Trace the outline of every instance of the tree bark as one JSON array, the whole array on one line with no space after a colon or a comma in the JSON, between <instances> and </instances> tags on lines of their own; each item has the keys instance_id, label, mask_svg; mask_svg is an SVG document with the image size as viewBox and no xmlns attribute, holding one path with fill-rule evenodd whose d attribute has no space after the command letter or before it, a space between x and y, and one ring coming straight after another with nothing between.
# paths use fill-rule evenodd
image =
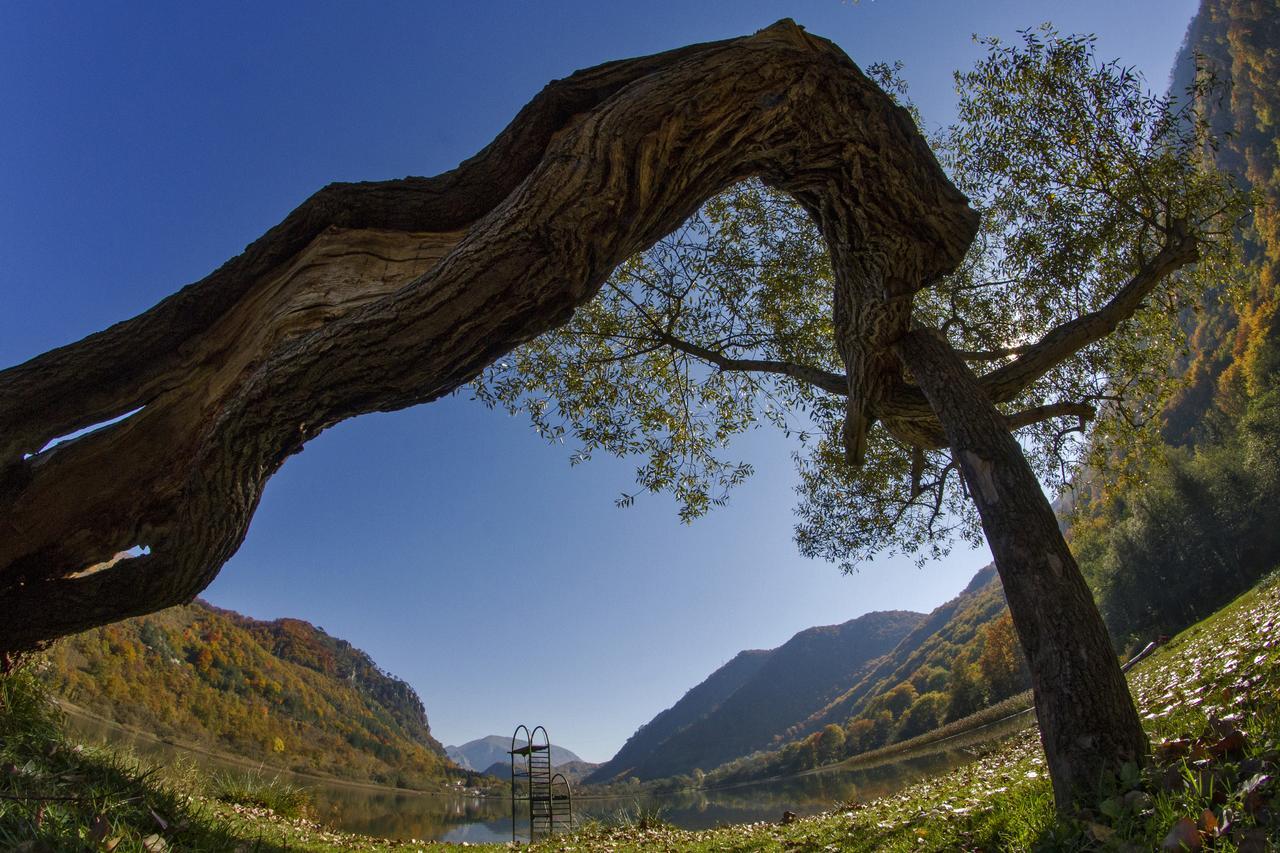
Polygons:
<instances>
[{"instance_id":1,"label":"tree bark","mask_svg":"<svg viewBox=\"0 0 1280 853\"><path fill-rule=\"evenodd\" d=\"M976 216L942 172L913 122L836 47L785 20L755 35L604 65L549 84L485 151L441 177L328 186L209 278L189 286L142 315L0 374L0 657L68 633L191 600L240 546L267 479L308 441L345 418L428 402L461 386L498 356L564 321L596 292L616 265L673 230L711 195L754 175L826 211L849 256L885 247L922 282L944 274L958 265L976 229ZM43 451L52 438L141 408L120 422ZM150 548L144 556L112 560L136 545Z\"/></svg>"},{"instance_id":2,"label":"tree bark","mask_svg":"<svg viewBox=\"0 0 1280 853\"><path fill-rule=\"evenodd\" d=\"M910 332L897 344L897 351L941 423L972 500L976 503L1030 671L1041 736L1058 809L1065 813L1080 805L1094 805L1100 782L1127 761L1144 763L1149 746L1104 624L1089 589L1061 533L1054 512L1002 416L980 386L976 377L937 331L921 329Z\"/></svg>"}]
</instances>

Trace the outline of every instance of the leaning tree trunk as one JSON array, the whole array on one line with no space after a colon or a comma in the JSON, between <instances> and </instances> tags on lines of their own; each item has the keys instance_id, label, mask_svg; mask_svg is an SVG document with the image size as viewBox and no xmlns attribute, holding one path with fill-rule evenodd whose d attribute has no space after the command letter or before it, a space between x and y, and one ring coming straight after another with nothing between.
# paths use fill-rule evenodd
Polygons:
<instances>
[{"instance_id":1,"label":"leaning tree trunk","mask_svg":"<svg viewBox=\"0 0 1280 853\"><path fill-rule=\"evenodd\" d=\"M937 331L918 329L903 337L896 349L940 421L972 500L977 506L1032 677L1036 711L1057 807L1067 813L1097 791L1104 776L1114 775L1124 761L1144 762L1149 746L1106 629L1090 591L1060 531L1055 514L1001 414L991 402L968 367Z\"/></svg>"},{"instance_id":2,"label":"leaning tree trunk","mask_svg":"<svg viewBox=\"0 0 1280 853\"><path fill-rule=\"evenodd\" d=\"M976 231L976 216L942 172L911 120L835 46L785 21L752 36L603 65L549 84L484 151L444 176L326 187L224 267L133 319L0 373L0 659L56 637L193 599L239 547L268 478L309 440L345 418L432 401L465 383L501 354L562 323L598 290L615 266L670 232L711 196L743 178L758 176L845 221L838 229L857 251L889 245L918 280L928 281L955 268ZM46 450L47 441L131 412L124 420ZM150 550L141 557L112 559L140 545Z\"/></svg>"}]
</instances>

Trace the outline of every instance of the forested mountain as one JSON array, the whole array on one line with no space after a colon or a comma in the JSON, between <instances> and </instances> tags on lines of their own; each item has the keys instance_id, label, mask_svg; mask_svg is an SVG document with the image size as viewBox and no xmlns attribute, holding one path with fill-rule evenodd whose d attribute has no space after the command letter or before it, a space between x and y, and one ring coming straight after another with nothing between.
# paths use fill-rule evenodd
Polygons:
<instances>
[{"instance_id":1,"label":"forested mountain","mask_svg":"<svg viewBox=\"0 0 1280 853\"><path fill-rule=\"evenodd\" d=\"M873 612L840 625L813 628L800 632L782 646L770 651L741 653L652 722L638 730L618 754L588 778L593 782L607 782L632 776L643 780L693 772L695 768L710 769L734 758L783 742L787 732L855 683L872 662L891 649L925 617L907 611Z\"/></svg>"},{"instance_id":2,"label":"forested mountain","mask_svg":"<svg viewBox=\"0 0 1280 853\"><path fill-rule=\"evenodd\" d=\"M773 654L773 650L747 650L740 653L686 693L674 706L661 712L653 719L639 728L612 759L601 766L588 781L603 782L622 775L622 770L640 765L664 743L679 732L711 714L731 695L755 676Z\"/></svg>"},{"instance_id":3,"label":"forested mountain","mask_svg":"<svg viewBox=\"0 0 1280 853\"><path fill-rule=\"evenodd\" d=\"M913 723L902 734L909 738L950 719L957 719L1029 686L1017 658L1010 667L1003 651L996 656L995 641L988 645L990 627L1008 612L995 566L988 566L976 574L965 589L955 598L936 608L925 620L851 688L798 727L795 734L802 737L833 723L843 727L860 717L875 717L867 711L880 712L903 701L887 702L889 693L896 691L910 702L893 717L895 721L903 720L915 708ZM977 683L977 695L951 699L955 680L952 674L961 669L973 669L968 678ZM863 747L879 746L868 741Z\"/></svg>"},{"instance_id":4,"label":"forested mountain","mask_svg":"<svg viewBox=\"0 0 1280 853\"><path fill-rule=\"evenodd\" d=\"M461 776L430 732L423 704L410 686L380 669L364 652L306 622L294 619L259 621L199 602L81 633L57 643L48 653L45 677L59 696L90 712L162 737L283 768L408 787L430 787L440 785L448 775Z\"/></svg>"},{"instance_id":5,"label":"forested mountain","mask_svg":"<svg viewBox=\"0 0 1280 853\"><path fill-rule=\"evenodd\" d=\"M912 737L979 710L1025 689L1029 682L997 574L990 565L979 572L958 596L925 615L898 612L868 614L844 625L806 630L777 650L743 652L638 731L617 754L587 781L604 783L632 776L642 779L689 774L701 767L715 783L738 781L806 769ZM877 639L886 641L879 656L854 657L833 638L843 632L848 637L872 625L881 629ZM763 718L769 721L770 736L749 741L727 730L751 725L761 731ZM844 665L843 677L819 677Z\"/></svg>"},{"instance_id":6,"label":"forested mountain","mask_svg":"<svg viewBox=\"0 0 1280 853\"><path fill-rule=\"evenodd\" d=\"M1135 645L1155 633L1171 633L1213 611L1280 562L1280 139L1277 134L1280 106L1280 0L1204 0L1188 31L1171 77L1171 93L1180 97L1197 78L1215 80L1217 87L1199 99L1220 139L1216 149L1203 152L1207 163L1229 173L1256 193L1253 215L1238 227L1241 263L1221 277L1202 302L1181 315L1191 344L1184 364L1177 365L1173 377L1187 380L1179 396L1166 410L1163 426L1165 445L1146 455L1133 473L1107 486L1086 488L1071 531L1072 546L1098 596L1112 635L1122 644Z\"/></svg>"},{"instance_id":7,"label":"forested mountain","mask_svg":"<svg viewBox=\"0 0 1280 853\"><path fill-rule=\"evenodd\" d=\"M1205 416L1240 415L1242 404L1273 389L1280 358L1276 345L1280 305L1280 150L1277 146L1277 123L1280 119L1280 3L1275 0L1202 0L1200 11L1191 22L1171 75L1170 93L1181 96L1198 78L1212 78L1218 86L1201 100L1221 144L1205 158L1259 193L1252 219L1240 231L1245 266L1236 280L1224 280L1202 309L1186 319L1194 344L1187 372L1190 381L1185 395L1168 411L1166 435L1176 445L1212 439L1213 429L1221 426L1220 417L1214 417L1206 430Z\"/></svg>"}]
</instances>

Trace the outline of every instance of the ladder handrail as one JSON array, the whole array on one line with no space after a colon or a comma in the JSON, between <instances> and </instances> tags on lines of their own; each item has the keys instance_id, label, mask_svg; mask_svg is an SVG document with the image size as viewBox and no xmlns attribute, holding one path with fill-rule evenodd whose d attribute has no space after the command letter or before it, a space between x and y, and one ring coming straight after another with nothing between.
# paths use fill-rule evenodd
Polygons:
<instances>
[{"instance_id":1,"label":"ladder handrail","mask_svg":"<svg viewBox=\"0 0 1280 853\"><path fill-rule=\"evenodd\" d=\"M520 724L515 730L512 737L509 753L511 757L511 797L512 819L512 843L516 843L516 784L517 774L516 770L517 752L516 744L520 730L524 730L526 734L525 744L530 744L532 740L531 734L527 726ZM531 779L532 775L529 763L529 753L525 753L526 761L526 772L519 777ZM532 824L531 826L531 841L532 839Z\"/></svg>"},{"instance_id":2,"label":"ladder handrail","mask_svg":"<svg viewBox=\"0 0 1280 853\"><path fill-rule=\"evenodd\" d=\"M551 794L550 805L551 809L550 826L550 833L554 836L554 829L557 817L566 818L567 828L571 830L573 822L572 815L572 791L568 780L563 773L555 773L551 779ZM555 791L557 780L563 785L564 795L557 795ZM563 808L559 808L558 804L563 804Z\"/></svg>"}]
</instances>

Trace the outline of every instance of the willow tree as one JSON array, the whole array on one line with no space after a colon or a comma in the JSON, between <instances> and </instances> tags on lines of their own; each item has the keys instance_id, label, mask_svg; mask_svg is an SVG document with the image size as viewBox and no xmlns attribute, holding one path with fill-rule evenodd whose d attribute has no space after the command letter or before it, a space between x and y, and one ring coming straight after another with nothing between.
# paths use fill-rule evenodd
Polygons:
<instances>
[{"instance_id":1,"label":"willow tree","mask_svg":"<svg viewBox=\"0 0 1280 853\"><path fill-rule=\"evenodd\" d=\"M1116 63L1098 64L1088 38L1060 38L1050 31L1009 48L992 41L987 58L959 79L959 121L935 142L955 179L984 212L978 237L961 266L939 277L925 277L892 241L870 250L846 230L852 217L828 197L747 184L715 199L670 237L622 267L569 324L527 345L491 369L477 388L482 399L530 413L537 428L550 439L576 439L578 460L600 451L641 455L639 491L673 491L687 520L704 513L751 471L725 452L732 435L769 420L802 440L798 539L803 551L849 564L885 549L938 557L954 536L987 537L1032 678L1042 738L1058 806L1066 810L1127 761L1143 762L1148 746L1105 628L1037 477L1059 484L1101 407L1106 431L1124 434L1159 401L1176 334L1175 316L1196 284L1178 271L1217 253L1238 201L1228 182L1196 168L1205 128L1190 109L1147 94L1138 76Z\"/></svg>"},{"instance_id":2,"label":"willow tree","mask_svg":"<svg viewBox=\"0 0 1280 853\"><path fill-rule=\"evenodd\" d=\"M566 321L594 296L616 266L668 234L710 198L745 178L756 177L820 210L836 256L847 262L846 301L878 316L885 287L871 272L890 257L903 295L948 272L960 261L976 229L977 216L946 177L910 118L837 47L785 20L754 35L601 65L548 84L491 144L454 170L435 177L326 186L220 269L130 320L0 372L0 660L68 633L191 600L240 546L267 479L309 440L345 418L431 401L476 377L494 359ZM851 340L864 328L860 313L845 320ZM61 444L50 442L96 424L100 427Z\"/></svg>"}]
</instances>

